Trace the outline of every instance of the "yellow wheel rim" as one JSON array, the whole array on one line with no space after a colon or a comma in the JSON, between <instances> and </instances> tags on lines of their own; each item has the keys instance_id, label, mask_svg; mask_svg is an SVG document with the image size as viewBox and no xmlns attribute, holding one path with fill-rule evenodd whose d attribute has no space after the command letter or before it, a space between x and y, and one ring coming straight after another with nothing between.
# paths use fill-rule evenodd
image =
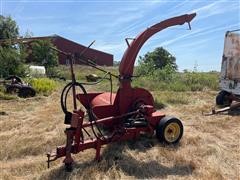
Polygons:
<instances>
[{"instance_id":1,"label":"yellow wheel rim","mask_svg":"<svg viewBox=\"0 0 240 180\"><path fill-rule=\"evenodd\" d=\"M167 141L171 143L176 141L179 138L181 129L180 128L179 124L178 124L175 122L168 124L165 129L164 132L164 136L166 140Z\"/></svg>"}]
</instances>

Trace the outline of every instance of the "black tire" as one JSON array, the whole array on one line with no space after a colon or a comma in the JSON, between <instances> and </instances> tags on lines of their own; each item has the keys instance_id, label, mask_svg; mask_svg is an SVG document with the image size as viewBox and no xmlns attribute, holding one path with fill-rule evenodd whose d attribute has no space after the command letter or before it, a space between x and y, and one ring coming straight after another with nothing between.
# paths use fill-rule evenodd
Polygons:
<instances>
[{"instance_id":1,"label":"black tire","mask_svg":"<svg viewBox=\"0 0 240 180\"><path fill-rule=\"evenodd\" d=\"M175 144L179 142L182 137L183 133L183 126L180 120L174 117L166 116L167 117L162 118L159 123L157 127L156 128L156 135L158 139L161 143L171 144ZM172 137L168 137L171 135L172 133Z\"/></svg>"},{"instance_id":2,"label":"black tire","mask_svg":"<svg viewBox=\"0 0 240 180\"><path fill-rule=\"evenodd\" d=\"M230 105L232 102L233 101L229 98L231 94L229 92L225 91L220 91L218 95L216 97L216 105L223 106L230 106Z\"/></svg>"},{"instance_id":3,"label":"black tire","mask_svg":"<svg viewBox=\"0 0 240 180\"><path fill-rule=\"evenodd\" d=\"M36 92L33 88L29 87L22 87L19 91L18 96L22 98L33 97L36 95Z\"/></svg>"},{"instance_id":4,"label":"black tire","mask_svg":"<svg viewBox=\"0 0 240 180\"><path fill-rule=\"evenodd\" d=\"M15 85L7 85L6 88L6 92L10 94L14 94L18 93L20 88L21 88L21 86Z\"/></svg>"}]
</instances>

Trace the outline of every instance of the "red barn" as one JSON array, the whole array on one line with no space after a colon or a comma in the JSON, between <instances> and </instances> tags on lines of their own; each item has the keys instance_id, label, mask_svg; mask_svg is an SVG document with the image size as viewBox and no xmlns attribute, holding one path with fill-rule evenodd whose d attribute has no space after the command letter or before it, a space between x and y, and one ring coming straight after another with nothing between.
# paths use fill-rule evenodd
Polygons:
<instances>
[{"instance_id":1,"label":"red barn","mask_svg":"<svg viewBox=\"0 0 240 180\"><path fill-rule=\"evenodd\" d=\"M87 47L70 40L57 35L53 35L55 36L49 36L49 37L54 45L60 50L71 53L76 54L76 55L81 53L81 52ZM105 52L100 51L95 49L89 48L83 55L84 57L93 61L98 65L103 66L103 65L108 66L113 66L113 55ZM62 64L67 64L69 63L65 56L60 54L59 55L59 63ZM78 64L80 63L78 62L74 62Z\"/></svg>"}]
</instances>

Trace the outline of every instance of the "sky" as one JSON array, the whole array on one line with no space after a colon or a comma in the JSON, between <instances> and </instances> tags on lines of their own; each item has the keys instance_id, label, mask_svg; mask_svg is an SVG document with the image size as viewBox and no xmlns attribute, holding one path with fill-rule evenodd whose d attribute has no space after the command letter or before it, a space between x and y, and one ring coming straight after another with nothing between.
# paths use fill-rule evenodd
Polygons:
<instances>
[{"instance_id":1,"label":"sky","mask_svg":"<svg viewBox=\"0 0 240 180\"><path fill-rule=\"evenodd\" d=\"M115 61L120 61L127 47L125 38L134 38L148 27L168 18L184 14L196 12L197 15L191 24L192 29L190 31L187 24L172 27L164 30L156 34L147 41L139 52L138 56L142 56L158 47L163 47L176 57L176 62L180 71L185 69L192 70L196 67L198 71L211 71L213 70L220 71L224 42L225 31L240 29L240 0L128 0L121 1L119 0L81 0L20 0L0 0L0 14L6 16L10 15L17 23L21 34L25 36L26 32L30 32L35 36L46 36L56 34L87 46L94 40L96 40L92 48L107 52L113 54Z\"/></svg>"}]
</instances>

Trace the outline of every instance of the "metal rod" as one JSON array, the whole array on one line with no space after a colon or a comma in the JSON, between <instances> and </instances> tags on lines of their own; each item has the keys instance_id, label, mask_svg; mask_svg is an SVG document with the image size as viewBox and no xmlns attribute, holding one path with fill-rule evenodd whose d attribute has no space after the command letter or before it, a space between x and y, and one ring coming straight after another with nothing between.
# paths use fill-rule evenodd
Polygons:
<instances>
[{"instance_id":1,"label":"metal rod","mask_svg":"<svg viewBox=\"0 0 240 180\"><path fill-rule=\"evenodd\" d=\"M71 53L67 53L54 47L50 46L51 49L56 51L57 52L66 56L69 56L70 54Z\"/></svg>"},{"instance_id":2,"label":"metal rod","mask_svg":"<svg viewBox=\"0 0 240 180\"><path fill-rule=\"evenodd\" d=\"M74 72L73 67L73 58L74 57L70 56L70 65L72 80L72 88L73 100L74 110L77 110L76 95L76 89L75 85L76 81Z\"/></svg>"},{"instance_id":3,"label":"metal rod","mask_svg":"<svg viewBox=\"0 0 240 180\"><path fill-rule=\"evenodd\" d=\"M111 74L113 77L118 78L120 77L116 75L111 73L111 72L105 70L101 68L96 66L96 65L91 64L87 61L83 60L79 58L75 59L83 63L84 63L89 66L101 71L107 73Z\"/></svg>"},{"instance_id":4,"label":"metal rod","mask_svg":"<svg viewBox=\"0 0 240 180\"><path fill-rule=\"evenodd\" d=\"M124 118L124 117L136 114L140 113L139 112L139 110L131 112L130 112L122 115L113 117L113 116L100 119L97 119L96 121L84 123L82 126L83 127L90 127L88 126L98 124L108 121L112 121L113 119L117 119Z\"/></svg>"},{"instance_id":5,"label":"metal rod","mask_svg":"<svg viewBox=\"0 0 240 180\"><path fill-rule=\"evenodd\" d=\"M73 102L74 110L77 110L76 93L76 89L75 85L76 83L76 79L73 67L73 63L74 57L72 54L68 53L65 52L60 50L53 47L50 48L62 54L67 56L68 59L69 57L70 63L70 67L72 82L72 86ZM95 41L95 39L92 43L81 52L80 56L82 56L87 50L88 48L89 50L90 46L92 46Z\"/></svg>"},{"instance_id":6,"label":"metal rod","mask_svg":"<svg viewBox=\"0 0 240 180\"><path fill-rule=\"evenodd\" d=\"M91 42L88 47L87 47L80 53L80 57L92 46L95 42L95 40Z\"/></svg>"}]
</instances>

